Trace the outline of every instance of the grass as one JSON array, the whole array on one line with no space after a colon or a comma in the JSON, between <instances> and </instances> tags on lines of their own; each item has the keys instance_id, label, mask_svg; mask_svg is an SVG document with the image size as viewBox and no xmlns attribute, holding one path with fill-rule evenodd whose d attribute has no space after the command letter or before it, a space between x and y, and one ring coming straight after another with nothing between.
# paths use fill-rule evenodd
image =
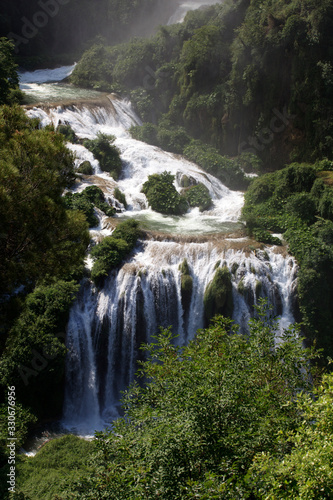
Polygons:
<instances>
[{"instance_id":1,"label":"grass","mask_svg":"<svg viewBox=\"0 0 333 500\"><path fill-rule=\"evenodd\" d=\"M42 449L33 457L20 457L17 463L17 491L22 492L31 500L52 500L56 494L60 494L67 481L71 482L89 469L88 462L90 454L94 447L93 443L72 435L67 435L60 438L55 439L44 445Z\"/></svg>"}]
</instances>

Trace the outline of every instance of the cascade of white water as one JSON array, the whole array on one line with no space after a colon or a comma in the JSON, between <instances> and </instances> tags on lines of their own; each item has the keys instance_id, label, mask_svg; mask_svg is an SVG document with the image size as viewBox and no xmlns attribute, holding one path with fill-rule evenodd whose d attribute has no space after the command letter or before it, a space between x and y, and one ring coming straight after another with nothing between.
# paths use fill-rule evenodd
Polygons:
<instances>
[{"instance_id":1,"label":"cascade of white water","mask_svg":"<svg viewBox=\"0 0 333 500\"><path fill-rule=\"evenodd\" d=\"M248 322L259 297L267 297L274 308L274 313L280 316L282 328L288 326L293 320L291 301L296 281L296 266L293 259L278 253L274 248L252 252L232 249L233 243L226 237L208 237L205 243L188 243L181 236L178 241L142 241L120 269L111 273L101 291L96 291L91 283L87 281L70 313L67 340L69 350L65 397L64 424L83 433L91 433L117 416L120 393L134 378L138 360L143 356L139 348L142 342L149 342L160 326L167 327L171 324L174 333L178 335L176 342L182 345L189 341L198 329L205 325L204 306L204 294L218 267L228 266L232 279L234 309L233 318L243 332L247 332ZM66 106L35 108L28 111L29 115L40 118L42 125L69 123L79 138L95 138L99 132L114 135L121 154L123 168L121 177L117 182L101 171L99 164L83 145L67 144L76 155L77 164L89 159L96 174L83 180L77 189L81 190L91 183L101 186L108 200L114 202L113 192L116 185L125 193L128 205L118 216L135 217L150 223L150 227L169 232L189 234L220 233L236 229L244 194L229 190L218 180L202 171L198 166L172 154L132 139L128 131L129 127L140 123L129 102L112 98L103 104L93 105L86 104ZM211 210L201 213L195 208L182 217L166 217L151 211L141 190L147 176L169 170L175 177L175 186L180 191L183 174L207 186L214 202ZM188 301L182 298L180 265L186 257L193 283L192 293ZM93 235L110 234L111 230L103 227L105 217L101 218L100 226L94 229Z\"/></svg>"},{"instance_id":2,"label":"cascade of white water","mask_svg":"<svg viewBox=\"0 0 333 500\"><path fill-rule=\"evenodd\" d=\"M116 205L113 194L116 185L125 194L127 202L127 210L123 209L122 215L126 217L135 217L146 223L153 229L175 233L206 233L226 231L236 228L243 202L243 193L229 190L217 179L201 170L197 165L175 155L131 138L128 129L133 125L141 124L129 101L112 98L111 102L105 99L105 105L93 106L86 105L58 106L54 108L35 108L28 111L29 116L39 118L43 126L53 123L55 127L61 122L70 125L79 138L95 139L98 133L105 133L116 137L115 143L121 153L123 167L120 179L116 182L107 174L101 172L98 161L93 159L92 155L84 146L76 144L68 144L69 148L75 153L77 166L85 160L90 161L96 175L94 179L95 184L102 183L103 189L113 205ZM141 190L149 175L170 171L175 177L175 183L176 189L181 190L181 181L184 175L196 182L200 182L208 188L213 202L212 208L202 213L196 208L192 209L183 217L163 216L151 210L148 206L146 199ZM80 190L92 181L88 179L82 184Z\"/></svg>"},{"instance_id":3,"label":"cascade of white water","mask_svg":"<svg viewBox=\"0 0 333 500\"><path fill-rule=\"evenodd\" d=\"M148 241L140 243L134 254L117 273L111 273L102 291L98 293L87 292L81 295L71 313L69 332L70 343L80 352L80 358L86 363L83 376L75 354L70 364L71 369L66 392L66 410L67 422L71 422L70 415L72 411L72 421L80 430L100 422L99 417L108 421L117 414L116 407L121 393L134 378L140 353L139 347L142 342L149 342L152 335L156 334L159 326L167 327L171 324L174 333L178 336L177 343L182 345L192 339L197 329L204 327L204 311L203 300L205 289L213 278L217 267L227 266L232 276L234 307L233 319L241 326L241 331L246 332L248 321L253 314L253 305L258 302L259 297L267 297L274 308L274 313L281 318L281 328L286 327L293 320L290 299L296 280L296 266L293 258L286 258L272 250L253 252L247 255L240 251L226 250L224 242L188 243ZM181 272L179 267L186 257L193 282L193 290L189 305L182 304L181 289ZM98 402L92 400L91 388L98 396ZM83 377L90 378L90 383L82 385ZM101 412L96 416L96 407ZM71 373L76 373L78 378L73 377Z\"/></svg>"}]
</instances>

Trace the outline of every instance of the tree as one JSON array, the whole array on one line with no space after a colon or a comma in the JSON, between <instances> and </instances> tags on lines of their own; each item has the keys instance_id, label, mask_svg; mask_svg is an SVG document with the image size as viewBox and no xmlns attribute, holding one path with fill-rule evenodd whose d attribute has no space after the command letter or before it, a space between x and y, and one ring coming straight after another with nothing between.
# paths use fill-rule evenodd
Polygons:
<instances>
[{"instance_id":1,"label":"tree","mask_svg":"<svg viewBox=\"0 0 333 500\"><path fill-rule=\"evenodd\" d=\"M39 279L44 279L48 275L66 277L82 264L86 248L89 242L89 236L84 216L79 212L66 211L62 198L63 190L71 184L75 178L73 157L71 152L66 148L63 136L54 132L52 128L38 130L38 121L29 119L19 107L3 106L0 111L0 233L1 237L0 256L1 294L8 294L21 285L31 285Z\"/></svg>"},{"instance_id":2,"label":"tree","mask_svg":"<svg viewBox=\"0 0 333 500\"><path fill-rule=\"evenodd\" d=\"M22 94L19 90L19 80L17 72L17 65L14 60L13 54L14 46L12 42L5 38L0 38L0 105L5 104L11 104L15 102L19 102L22 98Z\"/></svg>"},{"instance_id":3,"label":"tree","mask_svg":"<svg viewBox=\"0 0 333 500\"><path fill-rule=\"evenodd\" d=\"M123 402L125 416L117 420L111 430L97 434L97 452L94 459L95 472L76 484L67 498L93 499L97 498L118 499L140 499L247 498L248 486L244 480L257 454L270 451L277 456L289 452L290 444L281 438L281 434L295 429L302 419L295 398L297 391L309 389L310 351L304 350L298 332L292 327L284 331L277 343L278 324L271 317L263 302L257 312L257 319L250 320L250 336L241 336L231 321L220 316L216 317L208 329L199 331L195 339L186 347L176 346L170 329L161 330L152 344L144 347L149 359L142 362L138 376L143 383L136 381L124 395Z\"/></svg>"}]
</instances>

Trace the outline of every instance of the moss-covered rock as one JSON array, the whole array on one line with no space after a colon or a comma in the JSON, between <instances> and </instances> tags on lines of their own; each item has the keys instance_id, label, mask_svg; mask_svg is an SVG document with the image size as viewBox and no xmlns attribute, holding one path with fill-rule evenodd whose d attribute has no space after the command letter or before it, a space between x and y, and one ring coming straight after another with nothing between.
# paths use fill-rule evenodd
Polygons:
<instances>
[{"instance_id":1,"label":"moss-covered rock","mask_svg":"<svg viewBox=\"0 0 333 500\"><path fill-rule=\"evenodd\" d=\"M193 279L190 274L188 263L185 258L184 261L180 264L179 269L181 273L181 298L184 311L187 312L189 309L191 301L193 288Z\"/></svg>"},{"instance_id":2,"label":"moss-covered rock","mask_svg":"<svg viewBox=\"0 0 333 500\"><path fill-rule=\"evenodd\" d=\"M231 317L233 313L233 300L232 291L231 274L226 266L222 268L218 268L212 281L208 285L205 291L204 298L204 304L205 320L207 324L213 316L220 314L227 317Z\"/></svg>"},{"instance_id":3,"label":"moss-covered rock","mask_svg":"<svg viewBox=\"0 0 333 500\"><path fill-rule=\"evenodd\" d=\"M127 208L127 204L125 195L117 186L114 190L114 195L115 199L121 203L126 208Z\"/></svg>"}]
</instances>

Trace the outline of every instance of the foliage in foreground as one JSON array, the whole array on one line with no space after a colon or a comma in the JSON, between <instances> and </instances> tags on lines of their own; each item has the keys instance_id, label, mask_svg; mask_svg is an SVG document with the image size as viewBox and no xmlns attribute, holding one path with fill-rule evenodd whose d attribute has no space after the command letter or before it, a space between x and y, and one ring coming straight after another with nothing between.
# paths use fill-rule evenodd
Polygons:
<instances>
[{"instance_id":1,"label":"foliage in foreground","mask_svg":"<svg viewBox=\"0 0 333 500\"><path fill-rule=\"evenodd\" d=\"M93 446L91 442L72 435L67 435L51 441L43 446L41 450L37 453L35 457L20 457L17 467L17 490L26 495L29 500L53 500L60 489L66 482L77 480L81 475L89 470L88 459L89 461L89 453L92 452Z\"/></svg>"},{"instance_id":2,"label":"foliage in foreground","mask_svg":"<svg viewBox=\"0 0 333 500\"><path fill-rule=\"evenodd\" d=\"M250 498L255 489L250 482L254 460L260 454L265 453L277 458L289 455L294 444L284 437L296 431L303 421L296 395L302 390L309 390L310 365L311 351L303 349L301 339L292 327L282 333L281 342L275 343L278 325L269 315L263 304L258 310L257 318L250 321L250 333L248 337L239 334L236 326L231 326L231 321L222 317L216 317L208 329L199 331L195 339L183 348L174 345L170 329L161 330L154 343L144 348L148 355L148 360L143 362L139 375L147 385L135 382L124 395L123 401L125 417L116 421L113 430L97 434L96 454L94 458L94 472L79 480L62 498L89 500L100 498L120 500L139 499L173 499Z\"/></svg>"}]
</instances>

